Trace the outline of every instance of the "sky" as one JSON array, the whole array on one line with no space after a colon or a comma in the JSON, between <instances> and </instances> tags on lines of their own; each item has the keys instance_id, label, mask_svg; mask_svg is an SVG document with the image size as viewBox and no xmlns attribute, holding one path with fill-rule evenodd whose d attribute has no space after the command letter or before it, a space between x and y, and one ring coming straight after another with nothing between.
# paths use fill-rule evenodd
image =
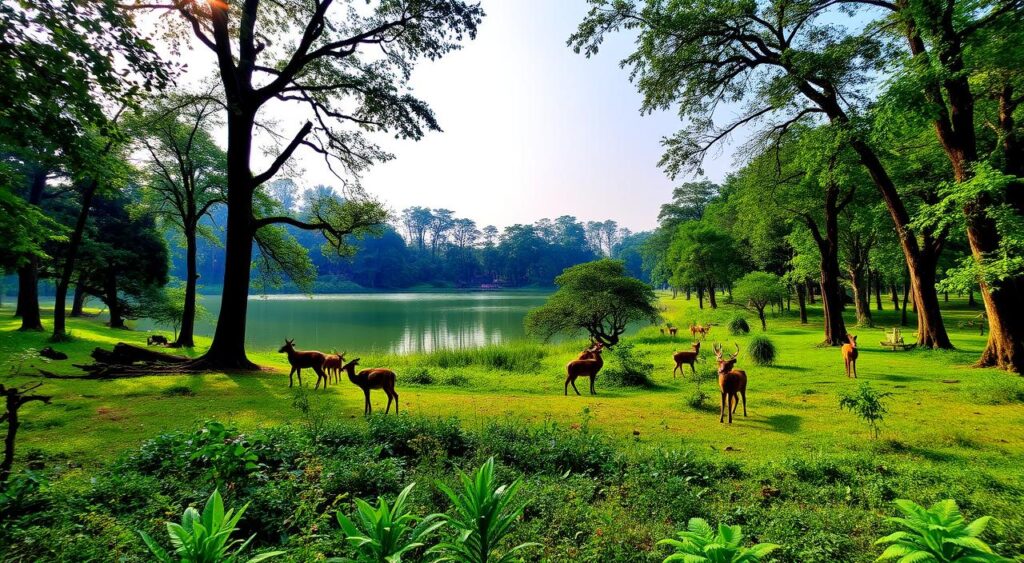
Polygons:
<instances>
[{"instance_id":1,"label":"sky","mask_svg":"<svg viewBox=\"0 0 1024 563\"><path fill-rule=\"evenodd\" d=\"M431 105L444 132L429 133L422 141L389 141L384 146L397 157L370 170L362 178L363 187L396 211L415 205L455 210L456 216L472 218L479 226L530 223L544 217L573 215L583 221L612 219L635 232L655 227L659 206L669 200L673 186L690 178L669 179L656 165L662 153L661 139L681 128L680 120L673 112L640 115L641 98L618 62L632 51L632 38L623 34L608 38L597 56L588 59L566 46L566 40L588 11L584 0L481 0L486 14L476 39L438 61L421 61L412 77L413 92ZM309 152L297 154L297 182L304 186L341 184L325 167L320 156ZM720 182L733 165L728 151L705 163L706 176ZM304 118L283 113L275 116L284 135L298 128Z\"/></svg>"}]
</instances>

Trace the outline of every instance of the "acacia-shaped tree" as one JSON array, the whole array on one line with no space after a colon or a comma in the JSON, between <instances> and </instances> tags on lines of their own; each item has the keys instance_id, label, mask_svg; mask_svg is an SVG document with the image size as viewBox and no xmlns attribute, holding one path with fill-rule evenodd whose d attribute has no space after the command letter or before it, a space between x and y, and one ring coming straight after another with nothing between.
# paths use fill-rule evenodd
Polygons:
<instances>
[{"instance_id":1,"label":"acacia-shaped tree","mask_svg":"<svg viewBox=\"0 0 1024 563\"><path fill-rule=\"evenodd\" d=\"M629 324L640 322L656 322L659 316L655 303L655 294L648 285L627 275L623 261L603 259L570 267L555 279L558 289L543 306L530 311L525 320L527 332L548 339L559 333L574 334L586 331L590 337L609 347L616 345Z\"/></svg>"}]
</instances>

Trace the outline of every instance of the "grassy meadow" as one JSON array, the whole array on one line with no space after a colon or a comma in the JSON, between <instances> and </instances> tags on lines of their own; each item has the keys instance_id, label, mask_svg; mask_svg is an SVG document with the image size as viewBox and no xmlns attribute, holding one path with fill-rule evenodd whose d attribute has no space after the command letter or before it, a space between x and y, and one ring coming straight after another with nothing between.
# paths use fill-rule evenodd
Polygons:
<instances>
[{"instance_id":1,"label":"grassy meadow","mask_svg":"<svg viewBox=\"0 0 1024 563\"><path fill-rule=\"evenodd\" d=\"M607 373L619 367L615 352L607 352L595 396L588 396L586 382L577 382L583 396L563 396L565 365L583 346L583 340L551 344L519 342L470 350L394 355L368 350L347 350L363 367L386 366L397 372L402 414L412 419L454 417L479 440L480 452L512 447L520 442L586 433L625 461L620 469L594 470L582 485L555 460L550 470L527 470L510 462L526 479L539 478L532 490L539 515L525 516L521 540L542 541L544 549L524 557L548 560L660 560L668 553L653 543L684 525L687 515L742 522L748 534L788 546L777 556L784 561L874 560L878 553L870 543L887 529L882 521L894 498L910 498L923 504L954 497L970 516L996 515L992 543L1010 556L1024 549L1024 468L1024 379L1001 372L970 367L986 341L975 329L960 325L978 313L956 299L946 304L945 317L957 350L893 352L882 348L883 329L899 323L894 310L875 311L875 328L849 326L859 337L858 381L846 379L839 349L820 347L820 309L811 308L809 325L801 325L795 310L768 316L768 332L762 333L755 316L721 300L719 310L697 309L697 301L661 295L664 318L681 329L674 339L649 326L623 339L655 366L649 388L611 385ZM171 431L190 432L205 420L216 419L246 432L264 432L286 423L301 432L303 415L294 405L296 393L288 388L286 359L274 350L252 350L250 358L267 369L259 373L160 376L104 381L46 379L38 392L54 396L52 405L33 403L23 409L17 461L40 460L55 479L74 489L150 438ZM0 330L1 380L8 385L39 381L33 365L62 375L79 373L70 364L87 362L90 350L122 341L145 344L146 333L111 330L91 319L71 319L72 342L55 346L72 357L69 361L44 363L38 358L22 358L24 349L46 347L46 333L21 333L6 308ZM737 368L748 372L748 418L739 409L733 425L718 423L718 394L711 342L741 346ZM691 488L667 491L648 458L686 451L721 477L696 481L705 492L690 500ZM307 396L338 427L364 432L362 392L345 380ZM853 390L863 381L890 395L880 437L875 440L862 420L838 407L839 394ZM673 376L672 351L689 347L689 322L716 323L702 349L697 375ZM746 355L747 340L764 333L779 349L775 366L755 366ZM312 540L294 543L290 557L297 561L320 557L329 549ZM404 464L404 479L430 474L434 466L417 458ZM748 318L750 335L730 336L727 322L738 314ZM129 561L141 547L127 534L121 547ZM375 414L387 404L382 391L372 393ZM515 435L500 443L511 429L537 429L538 435ZM710 396L701 406L691 399L700 391ZM303 382L311 388L316 376L304 372ZM571 504L555 508L552 494ZM647 482L632 473L648 467ZM392 494L401 488L396 485L375 492ZM179 507L181 500L165 499L168 507ZM575 515L564 506L582 506ZM423 507L440 501L423 498Z\"/></svg>"}]
</instances>

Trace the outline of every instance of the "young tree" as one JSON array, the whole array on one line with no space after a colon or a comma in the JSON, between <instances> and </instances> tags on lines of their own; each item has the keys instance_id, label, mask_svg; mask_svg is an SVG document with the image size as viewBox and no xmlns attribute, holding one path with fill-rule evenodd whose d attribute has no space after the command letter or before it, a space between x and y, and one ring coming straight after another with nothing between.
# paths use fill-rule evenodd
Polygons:
<instances>
[{"instance_id":1,"label":"young tree","mask_svg":"<svg viewBox=\"0 0 1024 563\"><path fill-rule=\"evenodd\" d=\"M196 317L197 283L199 278L197 266L197 237L211 235L201 230L200 223L204 217L208 217L212 206L225 203L226 155L216 144L210 134L210 129L217 124L215 114L221 109L210 96L182 95L170 96L136 115L131 126L135 141L148 153L148 178L145 198L149 208L159 217L179 231L185 242L186 273L184 283L184 299L175 346L194 347L194 325Z\"/></svg>"},{"instance_id":2,"label":"young tree","mask_svg":"<svg viewBox=\"0 0 1024 563\"><path fill-rule=\"evenodd\" d=\"M676 109L689 126L665 141L666 153L661 162L672 177L684 170L699 170L708 152L727 140L732 133L745 126L763 124L762 132L769 136L783 134L796 123L815 118L826 120L845 135L845 143L856 155L885 202L904 252L918 309L918 345L931 348L952 348L941 317L935 283L935 271L945 232L914 228L909 208L878 151L869 140L861 118L871 98L877 68L889 54L873 29L854 33L827 21L848 4L843 2L818 4L792 0L769 3L754 3L737 0L667 2L648 0L640 7L627 0L590 0L592 9L568 42L575 50L594 55L607 34L626 29L639 32L638 49L622 62L632 70L637 86L644 96L643 111ZM720 127L715 120L721 102L742 103L743 111L737 118Z\"/></svg>"},{"instance_id":3,"label":"young tree","mask_svg":"<svg viewBox=\"0 0 1024 563\"><path fill-rule=\"evenodd\" d=\"M257 216L254 201L259 186L273 179L300 146L313 149L354 177L371 164L392 157L370 141L366 134L387 131L401 138L420 139L426 131L440 129L429 107L410 93L406 85L415 62L421 58L436 59L457 48L464 37L474 37L483 13L479 6L456 0L385 0L356 8L351 1L320 0L286 4L244 0L236 3L175 1L168 5L184 19L199 43L216 59L227 115L227 220L225 270L221 308L211 348L197 364L209 368L254 368L245 353L246 318L253 244L260 230L282 224L324 233L330 245L344 254L350 252L348 234L363 234L383 223L387 214L377 202L361 197L354 185L344 204L324 203L306 220L286 215ZM266 169L254 172L251 159L258 118L273 102L300 103L311 119L300 126ZM154 5L138 2L136 9L152 9Z\"/></svg>"},{"instance_id":4,"label":"young tree","mask_svg":"<svg viewBox=\"0 0 1024 563\"><path fill-rule=\"evenodd\" d=\"M544 305L529 312L525 321L527 332L541 337L546 340L559 333L576 334L585 330L591 338L609 347L616 346L629 324L639 322L655 323L659 317L654 292L649 286L627 274L621 261L604 259L569 267L554 280L558 289Z\"/></svg>"},{"instance_id":5,"label":"young tree","mask_svg":"<svg viewBox=\"0 0 1024 563\"><path fill-rule=\"evenodd\" d=\"M733 290L734 297L737 302L756 311L761 322L762 330L766 330L766 324L765 309L769 304L777 302L786 297L787 291L779 276L765 272L750 272L738 280L735 284Z\"/></svg>"}]
</instances>

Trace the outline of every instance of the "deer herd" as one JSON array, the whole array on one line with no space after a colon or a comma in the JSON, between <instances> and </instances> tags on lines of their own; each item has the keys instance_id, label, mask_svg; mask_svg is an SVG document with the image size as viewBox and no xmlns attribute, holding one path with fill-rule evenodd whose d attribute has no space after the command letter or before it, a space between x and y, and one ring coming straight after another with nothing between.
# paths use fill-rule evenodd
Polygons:
<instances>
[{"instance_id":1,"label":"deer herd","mask_svg":"<svg viewBox=\"0 0 1024 563\"><path fill-rule=\"evenodd\" d=\"M289 375L289 387L293 386L293 376L297 376L302 387L301 370L305 368L311 369L318 376L314 389L318 389L322 380L325 390L332 377L337 384L343 371L351 382L364 392L364 415L372 414L370 390L382 389L388 398L385 413L389 413L393 401L398 413L398 395L395 390L396 376L393 371L383 368L363 369L356 373L359 357L345 363L345 354L327 354L317 351L301 351L294 348L294 340L287 339L278 352L286 354L291 368ZM743 407L743 416L747 416L746 400L747 376L746 371L734 369L741 349L737 343L735 353L726 356L721 345L714 342L713 349L716 358L718 383L721 393L720 422L724 422L727 415L730 425L741 400ZM603 366L602 352L605 347L604 343L591 339L591 344L565 366L567 375L564 386L564 395L568 395L570 384L577 395L581 395L576 385L576 380L581 377L588 377L590 394L596 396L595 383L596 376ZM691 350L673 352L673 377L686 374L683 365L690 365L692 375L696 374L695 363L700 360L701 340L707 337L712 325L690 324L690 332L694 340ZM847 377L856 378L857 336L846 334L848 343L841 347ZM677 329L670 326L668 330L670 335L676 335Z\"/></svg>"}]
</instances>

